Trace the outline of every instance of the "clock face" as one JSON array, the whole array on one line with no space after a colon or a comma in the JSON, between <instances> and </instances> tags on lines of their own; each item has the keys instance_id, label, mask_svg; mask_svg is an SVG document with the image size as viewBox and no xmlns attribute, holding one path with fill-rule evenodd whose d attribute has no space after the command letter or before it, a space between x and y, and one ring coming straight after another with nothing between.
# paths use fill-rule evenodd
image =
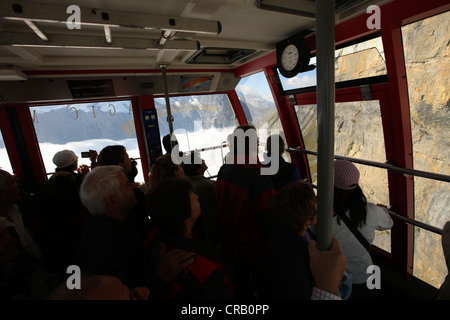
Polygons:
<instances>
[{"instance_id":1,"label":"clock face","mask_svg":"<svg viewBox=\"0 0 450 320\"><path fill-rule=\"evenodd\" d=\"M299 52L296 46L292 44L289 44L283 51L281 57L281 62L282 66L285 70L289 71L293 70L296 66L298 62L299 58Z\"/></svg>"}]
</instances>

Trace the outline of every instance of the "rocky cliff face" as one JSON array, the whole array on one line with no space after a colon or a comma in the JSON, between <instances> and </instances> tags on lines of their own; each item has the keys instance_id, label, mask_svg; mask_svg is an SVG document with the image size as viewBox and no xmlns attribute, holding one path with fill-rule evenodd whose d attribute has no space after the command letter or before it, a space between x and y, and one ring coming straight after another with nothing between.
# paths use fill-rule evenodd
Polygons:
<instances>
[{"instance_id":1,"label":"rocky cliff face","mask_svg":"<svg viewBox=\"0 0 450 320\"><path fill-rule=\"evenodd\" d=\"M410 103L414 164L415 169L450 175L450 116L449 75L450 71L449 56L449 31L450 11L443 14L406 26L402 29L405 46L405 55ZM416 219L440 228L450 219L450 183L422 178L415 178L415 215ZM440 236L416 227L415 236L415 248L414 275L434 285L439 287L448 271L444 260Z\"/></svg>"}]
</instances>

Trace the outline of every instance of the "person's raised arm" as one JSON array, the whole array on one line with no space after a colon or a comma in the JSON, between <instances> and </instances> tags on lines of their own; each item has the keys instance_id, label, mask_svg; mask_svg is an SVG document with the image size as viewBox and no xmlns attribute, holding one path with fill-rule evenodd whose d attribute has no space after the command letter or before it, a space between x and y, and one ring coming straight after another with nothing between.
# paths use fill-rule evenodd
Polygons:
<instances>
[{"instance_id":1,"label":"person's raised arm","mask_svg":"<svg viewBox=\"0 0 450 320\"><path fill-rule=\"evenodd\" d=\"M308 248L310 256L310 267L316 283L316 287L327 292L337 295L346 267L347 261L343 253L342 248L337 238L333 238L330 250L319 251L316 242L313 240L310 241Z\"/></svg>"}]
</instances>

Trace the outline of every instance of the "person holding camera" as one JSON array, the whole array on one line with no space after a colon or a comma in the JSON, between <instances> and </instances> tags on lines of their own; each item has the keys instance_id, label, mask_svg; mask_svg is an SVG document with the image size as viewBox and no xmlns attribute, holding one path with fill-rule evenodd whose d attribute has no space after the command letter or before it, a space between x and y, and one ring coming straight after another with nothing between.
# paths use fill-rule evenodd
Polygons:
<instances>
[{"instance_id":1,"label":"person holding camera","mask_svg":"<svg viewBox=\"0 0 450 320\"><path fill-rule=\"evenodd\" d=\"M53 158L53 162L56 166L55 172L69 172L75 175L77 181L81 184L84 177L90 170L89 166L85 165L78 165L78 156L71 150L66 149L56 153ZM82 157L89 157L91 161L91 168L94 168L97 164L97 151L93 150L89 150L89 152L82 152Z\"/></svg>"}]
</instances>

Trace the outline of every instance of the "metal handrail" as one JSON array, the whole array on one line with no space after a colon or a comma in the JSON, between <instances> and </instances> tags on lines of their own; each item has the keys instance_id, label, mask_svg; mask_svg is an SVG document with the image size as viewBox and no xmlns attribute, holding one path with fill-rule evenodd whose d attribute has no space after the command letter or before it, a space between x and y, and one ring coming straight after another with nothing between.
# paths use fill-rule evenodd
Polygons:
<instances>
[{"instance_id":1,"label":"metal handrail","mask_svg":"<svg viewBox=\"0 0 450 320\"><path fill-rule=\"evenodd\" d=\"M417 172L424 173L423 171L413 170L402 168L395 167L391 165L372 161L366 160L356 159L340 156L335 156L336 159L345 159L349 161L376 167L388 169L397 172L406 173L412 175L418 175ZM390 210L387 210L391 217L404 221L404 222L421 228L437 234L442 235L442 229L438 228L422 222L400 215ZM450 177L443 175L427 173L431 175L435 175L434 177L430 177L422 175L420 176L424 177L442 181L449 181ZM300 152L315 155L317 155L317 152L303 149L293 148L287 148L284 150L289 151ZM442 176L447 179L440 179L436 176ZM311 183L310 184L313 188L317 188L317 186Z\"/></svg>"},{"instance_id":2,"label":"metal handrail","mask_svg":"<svg viewBox=\"0 0 450 320\"><path fill-rule=\"evenodd\" d=\"M224 142L220 145L214 146L202 148L197 148L190 151L190 152L194 151L201 152L206 151L213 150L221 148L222 149L228 146L229 145L225 142Z\"/></svg>"},{"instance_id":3,"label":"metal handrail","mask_svg":"<svg viewBox=\"0 0 450 320\"><path fill-rule=\"evenodd\" d=\"M450 176L446 175L417 170L404 168L395 166L391 164L361 159L358 159L335 155L335 159L344 159L353 162L370 166L387 169L392 171L398 173L408 176L410 175L422 177L430 179L438 180L439 181L450 182ZM298 152L309 154L317 156L317 152L309 150L296 148L286 148L287 151Z\"/></svg>"},{"instance_id":4,"label":"metal handrail","mask_svg":"<svg viewBox=\"0 0 450 320\"><path fill-rule=\"evenodd\" d=\"M404 222L421 228L437 234L442 235L442 229L438 228L422 222L400 215L399 214L392 211L389 207L388 212L392 218L398 219L404 221ZM314 184L307 181L303 181L305 182L312 186L313 188L317 189L317 185Z\"/></svg>"},{"instance_id":5,"label":"metal handrail","mask_svg":"<svg viewBox=\"0 0 450 320\"><path fill-rule=\"evenodd\" d=\"M406 223L413 225L437 234L442 235L442 229L438 228L422 222L403 216L400 215L392 211L388 210L388 212L391 216L391 217L402 220Z\"/></svg>"}]
</instances>

